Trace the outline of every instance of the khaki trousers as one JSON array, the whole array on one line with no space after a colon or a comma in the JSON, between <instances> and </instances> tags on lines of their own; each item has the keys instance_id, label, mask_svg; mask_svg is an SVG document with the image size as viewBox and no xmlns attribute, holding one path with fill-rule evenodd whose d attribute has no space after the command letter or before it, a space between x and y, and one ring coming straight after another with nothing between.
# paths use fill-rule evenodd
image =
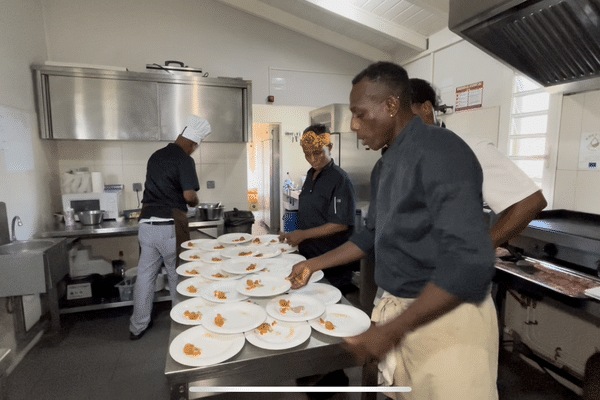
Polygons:
<instances>
[{"instance_id":1,"label":"khaki trousers","mask_svg":"<svg viewBox=\"0 0 600 400\"><path fill-rule=\"evenodd\" d=\"M386 393L389 397L407 400L436 400L440 399L475 400L498 399L496 383L498 363L498 332L496 311L490 294L479 304L464 303L445 315L409 333L395 349L389 352L384 360L379 363L380 383L389 386L406 386L412 389L410 393ZM414 299L398 298L386 293L374 309L372 315L372 320L377 323L389 321L404 311Z\"/></svg>"}]
</instances>

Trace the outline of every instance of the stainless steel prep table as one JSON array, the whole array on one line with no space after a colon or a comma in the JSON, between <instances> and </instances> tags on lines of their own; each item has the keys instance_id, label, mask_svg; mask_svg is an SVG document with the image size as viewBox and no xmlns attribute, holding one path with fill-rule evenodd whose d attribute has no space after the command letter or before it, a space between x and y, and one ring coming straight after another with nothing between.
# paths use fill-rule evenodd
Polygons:
<instances>
[{"instance_id":1,"label":"stainless steel prep table","mask_svg":"<svg viewBox=\"0 0 600 400\"><path fill-rule=\"evenodd\" d=\"M87 226L78 222L72 227L68 227L62 222L55 222L39 235L43 238L69 238L73 239L82 238L103 238L120 236L137 235L139 228L139 223L137 219L122 219L120 220L106 220L98 225ZM56 295L49 296L49 305L52 310L56 310L61 314L81 312L110 308L129 306L133 305L133 301L113 301L60 308L58 292L55 290ZM223 235L224 230L224 218L214 221L204 221L200 220L196 217L189 217L189 228L217 228L217 236ZM167 289L156 293L154 301L156 302L172 300ZM53 316L52 327L54 333L60 329L60 323L57 317Z\"/></svg>"},{"instance_id":2,"label":"stainless steel prep table","mask_svg":"<svg viewBox=\"0 0 600 400\"><path fill-rule=\"evenodd\" d=\"M86 226L76 222L74 227L68 227L62 222L55 222L45 231L41 233L40 237L68 237L91 238L96 238L120 236L137 235L139 227L139 223L137 219L125 219L121 220L105 220L99 225ZM211 228L217 228L217 236L224 234L224 221L222 218L216 221L202 221L195 217L189 217L189 227L198 229Z\"/></svg>"},{"instance_id":3,"label":"stainless steel prep table","mask_svg":"<svg viewBox=\"0 0 600 400\"><path fill-rule=\"evenodd\" d=\"M286 350L268 350L259 348L246 341L242 350L234 357L216 365L201 367L189 367L178 363L167 353L165 372L171 391L171 400L183 400L207 397L217 393L189 392L190 387L215 386L275 386L288 384L298 378L359 366L363 366L362 386L377 386L376 364L364 365L355 358L352 353L344 348L342 338L325 335L312 329L310 338L301 345ZM169 345L177 335L192 327L171 321ZM264 307L272 298L262 299L251 298L254 302ZM373 399L377 393L363 393L363 399ZM342 297L342 304L351 304L348 300ZM180 300L188 299L178 293Z\"/></svg>"}]
</instances>

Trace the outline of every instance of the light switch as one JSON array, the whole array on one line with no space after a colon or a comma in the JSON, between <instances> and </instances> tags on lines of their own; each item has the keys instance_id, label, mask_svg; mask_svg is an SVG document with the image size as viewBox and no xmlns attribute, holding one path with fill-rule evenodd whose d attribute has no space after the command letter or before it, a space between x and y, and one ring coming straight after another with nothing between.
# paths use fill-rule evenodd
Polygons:
<instances>
[{"instance_id":1,"label":"light switch","mask_svg":"<svg viewBox=\"0 0 600 400\"><path fill-rule=\"evenodd\" d=\"M215 187L215 181L207 181L207 189L214 189Z\"/></svg>"}]
</instances>

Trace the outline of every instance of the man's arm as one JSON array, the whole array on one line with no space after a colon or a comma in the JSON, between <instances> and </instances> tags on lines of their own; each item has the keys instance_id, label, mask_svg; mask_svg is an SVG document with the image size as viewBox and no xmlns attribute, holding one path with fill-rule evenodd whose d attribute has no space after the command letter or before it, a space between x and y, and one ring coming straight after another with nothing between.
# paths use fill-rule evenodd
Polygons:
<instances>
[{"instance_id":1,"label":"man's arm","mask_svg":"<svg viewBox=\"0 0 600 400\"><path fill-rule=\"evenodd\" d=\"M522 233L528 225L535 217L538 213L546 207L547 203L541 191L537 191L524 199L514 204L502 212L490 231L494 246L495 248L513 239Z\"/></svg>"},{"instance_id":2,"label":"man's arm","mask_svg":"<svg viewBox=\"0 0 600 400\"><path fill-rule=\"evenodd\" d=\"M410 306L394 319L385 324L373 326L363 334L345 339L348 346L359 358L368 362L374 360L381 360L387 352L400 343L406 334L438 318L451 311L463 302L459 299L432 283L428 283L419 296Z\"/></svg>"},{"instance_id":3,"label":"man's arm","mask_svg":"<svg viewBox=\"0 0 600 400\"><path fill-rule=\"evenodd\" d=\"M199 202L198 196L194 190L185 190L183 194L185 200L189 207L195 207Z\"/></svg>"},{"instance_id":4,"label":"man's arm","mask_svg":"<svg viewBox=\"0 0 600 400\"><path fill-rule=\"evenodd\" d=\"M296 230L287 234L281 234L279 238L281 241L285 241L292 246L296 246L302 242L309 239L314 239L327 237L342 232L346 231L350 228L346 225L334 223L326 223L326 224L316 227L304 230Z\"/></svg>"}]
</instances>

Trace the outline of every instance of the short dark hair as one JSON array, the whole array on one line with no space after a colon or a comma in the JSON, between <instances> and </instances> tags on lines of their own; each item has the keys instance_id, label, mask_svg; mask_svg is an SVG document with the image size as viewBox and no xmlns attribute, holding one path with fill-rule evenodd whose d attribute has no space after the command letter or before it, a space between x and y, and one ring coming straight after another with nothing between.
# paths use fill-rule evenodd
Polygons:
<instances>
[{"instance_id":1,"label":"short dark hair","mask_svg":"<svg viewBox=\"0 0 600 400\"><path fill-rule=\"evenodd\" d=\"M410 83L412 95L411 96L411 102L414 104L422 104L426 102L426 101L430 101L433 107L437 107L438 103L438 97L435 90L430 83L422 79L415 78L411 78Z\"/></svg>"},{"instance_id":2,"label":"short dark hair","mask_svg":"<svg viewBox=\"0 0 600 400\"><path fill-rule=\"evenodd\" d=\"M411 92L408 74L404 68L396 64L389 62L380 61L369 66L354 77L351 84L355 85L364 79L383 84L390 90L391 94L398 97L403 107L410 107L411 96Z\"/></svg>"},{"instance_id":3,"label":"short dark hair","mask_svg":"<svg viewBox=\"0 0 600 400\"><path fill-rule=\"evenodd\" d=\"M315 124L306 128L303 132L303 134L304 134L311 131L318 135L326 133L330 133L329 129L326 125L322 124Z\"/></svg>"}]
</instances>

